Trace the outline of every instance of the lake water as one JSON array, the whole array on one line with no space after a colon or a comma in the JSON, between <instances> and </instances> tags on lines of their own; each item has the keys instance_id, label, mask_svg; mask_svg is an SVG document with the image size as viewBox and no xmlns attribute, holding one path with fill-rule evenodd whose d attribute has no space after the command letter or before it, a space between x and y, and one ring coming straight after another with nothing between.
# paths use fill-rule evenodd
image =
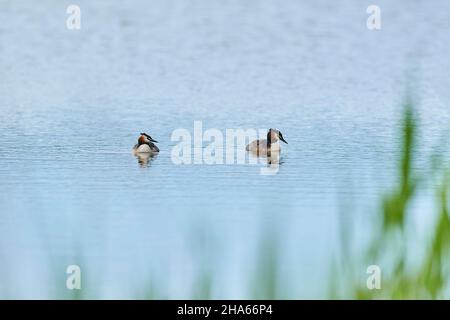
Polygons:
<instances>
[{"instance_id":1,"label":"lake water","mask_svg":"<svg viewBox=\"0 0 450 320\"><path fill-rule=\"evenodd\" d=\"M356 232L350 246L350 257L359 257L376 218L380 198L396 181L401 130L402 102L409 87L417 103L420 140L417 170L425 170L431 150L443 152L442 139L450 123L450 1L376 1L381 9L382 29L374 32L366 28L367 6L373 3L366 1L186 1L74 1L81 9L81 30L66 29L66 2L2 0L0 8L0 298L248 298L273 296L281 298L329 298L335 260L349 261L343 255L341 241L349 226ZM282 164L275 175L260 175L260 168L266 165L175 165L171 158L171 132L182 127L193 133L194 121L202 121L204 129L278 128L290 144L282 146ZM143 167L130 151L143 130L159 141L160 154ZM78 296L66 289L67 265L80 265L82 272L82 289ZM426 211L433 206L427 197L417 199L414 207ZM366 269L362 266L357 276L366 277ZM427 216L422 216L424 226L432 222Z\"/></svg>"}]
</instances>

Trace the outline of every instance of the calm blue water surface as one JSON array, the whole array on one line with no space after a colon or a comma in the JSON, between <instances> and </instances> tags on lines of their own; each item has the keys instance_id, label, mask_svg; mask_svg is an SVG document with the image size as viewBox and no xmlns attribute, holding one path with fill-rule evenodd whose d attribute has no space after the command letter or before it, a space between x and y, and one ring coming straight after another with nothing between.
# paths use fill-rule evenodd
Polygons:
<instances>
[{"instance_id":1,"label":"calm blue water surface","mask_svg":"<svg viewBox=\"0 0 450 320\"><path fill-rule=\"evenodd\" d=\"M332 262L341 257L340 238L350 224L357 230L355 238L363 242L370 231L380 196L396 181L402 105L408 86L413 87L420 120L420 149L425 156L437 147L449 125L450 107L450 3L446 1L377 1L382 11L382 30L370 32L366 27L368 1L180 1L76 1L82 12L80 31L66 29L66 3L57 1L0 1L0 298L37 298L72 297L65 286L67 264L81 265L83 280L82 298L197 298L206 278L210 280L212 298L255 298L253 276L266 267L265 256L272 254L263 244L268 237L277 237L277 297L320 298L328 297ZM260 176L260 165L173 165L171 135L174 129L185 128L192 132L194 121L203 121L203 129L279 128L290 145L283 146L282 164L277 175ZM141 166L130 151L141 131L152 134L162 151L148 166ZM417 159L417 169L426 168L426 156ZM430 208L427 200L418 200L416 208ZM351 243L352 255L358 255L359 241Z\"/></svg>"}]
</instances>

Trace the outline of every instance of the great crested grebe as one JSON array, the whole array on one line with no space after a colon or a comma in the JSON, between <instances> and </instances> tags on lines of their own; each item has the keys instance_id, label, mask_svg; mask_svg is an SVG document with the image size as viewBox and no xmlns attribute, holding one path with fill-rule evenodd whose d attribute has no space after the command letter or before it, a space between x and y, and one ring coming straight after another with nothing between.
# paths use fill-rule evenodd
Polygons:
<instances>
[{"instance_id":1,"label":"great crested grebe","mask_svg":"<svg viewBox=\"0 0 450 320\"><path fill-rule=\"evenodd\" d=\"M279 143L276 143L280 140L287 144L287 141L283 137L282 133L278 130L270 128L267 134L267 139L263 139L255 140L250 143L246 146L246 150L249 151L254 152L258 154L266 154L271 152L271 151L275 152L279 152L281 149Z\"/></svg>"},{"instance_id":2,"label":"great crested grebe","mask_svg":"<svg viewBox=\"0 0 450 320\"><path fill-rule=\"evenodd\" d=\"M133 152L136 153L157 153L161 150L153 143L157 143L159 141L154 140L151 136L145 133L141 133L138 139L138 143L133 147Z\"/></svg>"}]
</instances>

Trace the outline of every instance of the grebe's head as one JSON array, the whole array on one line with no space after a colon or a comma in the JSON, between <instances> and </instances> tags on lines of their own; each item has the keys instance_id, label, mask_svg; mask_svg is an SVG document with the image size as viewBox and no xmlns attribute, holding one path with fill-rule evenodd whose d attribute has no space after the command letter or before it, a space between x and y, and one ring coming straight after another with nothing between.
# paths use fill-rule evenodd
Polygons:
<instances>
[{"instance_id":1,"label":"grebe's head","mask_svg":"<svg viewBox=\"0 0 450 320\"><path fill-rule=\"evenodd\" d=\"M279 130L270 128L267 135L267 140L271 143L277 142L279 140L283 141L284 143L288 144L286 140L284 138L282 134Z\"/></svg>"},{"instance_id":2,"label":"grebe's head","mask_svg":"<svg viewBox=\"0 0 450 320\"><path fill-rule=\"evenodd\" d=\"M154 140L151 136L145 133L141 133L139 138L138 141L139 144L150 144L148 143L153 142L157 143L159 141Z\"/></svg>"}]
</instances>

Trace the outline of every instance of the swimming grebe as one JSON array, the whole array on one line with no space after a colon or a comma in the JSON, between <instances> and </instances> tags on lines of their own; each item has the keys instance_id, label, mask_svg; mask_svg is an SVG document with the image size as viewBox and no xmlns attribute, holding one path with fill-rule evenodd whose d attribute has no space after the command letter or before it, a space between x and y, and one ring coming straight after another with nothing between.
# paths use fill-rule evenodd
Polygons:
<instances>
[{"instance_id":1,"label":"swimming grebe","mask_svg":"<svg viewBox=\"0 0 450 320\"><path fill-rule=\"evenodd\" d=\"M138 139L138 142L133 148L134 153L158 153L159 149L153 142L157 143L158 141L154 140L151 136L145 133L141 133Z\"/></svg>"},{"instance_id":2,"label":"swimming grebe","mask_svg":"<svg viewBox=\"0 0 450 320\"><path fill-rule=\"evenodd\" d=\"M275 129L270 128L267 134L267 139L262 139L256 140L250 143L246 146L246 150L249 151L254 152L258 154L267 154L271 152L271 151L275 152L279 152L281 149L279 143L276 143L280 140L287 144L287 141L283 137L281 132Z\"/></svg>"}]
</instances>

